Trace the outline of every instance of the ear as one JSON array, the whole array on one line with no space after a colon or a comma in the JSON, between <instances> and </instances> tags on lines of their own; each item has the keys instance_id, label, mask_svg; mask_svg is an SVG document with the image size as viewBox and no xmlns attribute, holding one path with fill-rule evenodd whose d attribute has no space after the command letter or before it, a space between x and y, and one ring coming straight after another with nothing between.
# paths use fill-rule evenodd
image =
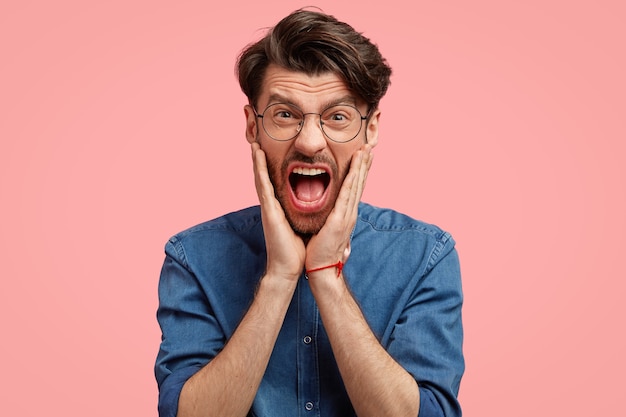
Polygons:
<instances>
[{"instance_id":1,"label":"ear","mask_svg":"<svg viewBox=\"0 0 626 417\"><path fill-rule=\"evenodd\" d=\"M367 121L366 129L366 133L367 143L374 147L378 142L378 136L379 120L381 113L379 109L376 109L372 115L371 115Z\"/></svg>"},{"instance_id":2,"label":"ear","mask_svg":"<svg viewBox=\"0 0 626 417\"><path fill-rule=\"evenodd\" d=\"M258 129L257 124L258 119L253 109L250 105L244 105L244 112L246 120L246 137L247 141L251 144L256 142Z\"/></svg>"}]
</instances>

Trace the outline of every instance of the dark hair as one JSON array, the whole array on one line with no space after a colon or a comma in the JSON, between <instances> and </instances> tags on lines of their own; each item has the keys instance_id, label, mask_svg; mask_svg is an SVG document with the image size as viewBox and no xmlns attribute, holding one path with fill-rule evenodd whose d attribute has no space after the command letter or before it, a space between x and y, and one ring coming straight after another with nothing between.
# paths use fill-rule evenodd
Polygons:
<instances>
[{"instance_id":1,"label":"dark hair","mask_svg":"<svg viewBox=\"0 0 626 417\"><path fill-rule=\"evenodd\" d=\"M303 72L312 76L325 72L335 73L345 81L348 88L360 96L371 109L376 108L380 100L385 94L390 83L391 70L375 44L347 24L339 21L332 16L313 11L300 9L285 17L260 40L247 46L238 57L236 71L241 88L251 104L255 106L260 94L266 70L271 63L290 70Z\"/></svg>"}]
</instances>

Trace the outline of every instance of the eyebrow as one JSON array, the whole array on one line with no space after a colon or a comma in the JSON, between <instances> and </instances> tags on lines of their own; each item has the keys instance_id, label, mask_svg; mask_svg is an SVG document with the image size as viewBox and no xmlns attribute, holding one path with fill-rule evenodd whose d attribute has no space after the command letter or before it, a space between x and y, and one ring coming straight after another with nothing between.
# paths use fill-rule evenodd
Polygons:
<instances>
[{"instance_id":1,"label":"eyebrow","mask_svg":"<svg viewBox=\"0 0 626 417\"><path fill-rule=\"evenodd\" d=\"M324 108L327 108L335 105L344 104L348 104L356 107L357 103L357 101L355 97L351 95L346 95L333 100L332 100L326 103L325 104Z\"/></svg>"},{"instance_id":2,"label":"eyebrow","mask_svg":"<svg viewBox=\"0 0 626 417\"><path fill-rule=\"evenodd\" d=\"M328 101L322 105L322 110L337 105L344 104L348 104L356 107L357 101L355 97L349 94ZM301 106L293 101L282 95L274 93L269 96L268 101L268 105L279 103L284 103L292 105L301 108Z\"/></svg>"}]
</instances>

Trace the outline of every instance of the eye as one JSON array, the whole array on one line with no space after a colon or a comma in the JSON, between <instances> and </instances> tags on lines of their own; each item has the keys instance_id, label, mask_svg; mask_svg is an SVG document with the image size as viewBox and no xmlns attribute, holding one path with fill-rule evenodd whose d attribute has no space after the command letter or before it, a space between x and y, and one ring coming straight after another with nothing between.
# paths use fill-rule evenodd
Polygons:
<instances>
[{"instance_id":1,"label":"eye","mask_svg":"<svg viewBox=\"0 0 626 417\"><path fill-rule=\"evenodd\" d=\"M351 124L355 118L355 111L352 107L346 106L335 106L328 109L323 113L322 118L324 123L338 128L344 127Z\"/></svg>"},{"instance_id":2,"label":"eye","mask_svg":"<svg viewBox=\"0 0 626 417\"><path fill-rule=\"evenodd\" d=\"M329 120L338 121L342 121L346 120L346 118L345 114L337 113L333 113L332 115L331 113Z\"/></svg>"},{"instance_id":3,"label":"eye","mask_svg":"<svg viewBox=\"0 0 626 417\"><path fill-rule=\"evenodd\" d=\"M266 111L270 116L274 123L283 125L284 124L288 124L299 123L301 116L297 108L291 105L283 103L277 103L269 106Z\"/></svg>"}]
</instances>

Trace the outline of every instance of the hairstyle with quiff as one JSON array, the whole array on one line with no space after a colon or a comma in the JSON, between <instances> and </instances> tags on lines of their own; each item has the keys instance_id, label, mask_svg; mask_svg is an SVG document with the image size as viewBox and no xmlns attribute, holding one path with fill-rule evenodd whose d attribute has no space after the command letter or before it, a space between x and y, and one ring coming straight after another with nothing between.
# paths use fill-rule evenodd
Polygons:
<instances>
[{"instance_id":1,"label":"hairstyle with quiff","mask_svg":"<svg viewBox=\"0 0 626 417\"><path fill-rule=\"evenodd\" d=\"M277 24L260 40L247 46L237 58L236 71L241 88L251 105L255 106L260 95L266 70L271 63L289 70L301 72L311 75L318 75L325 72L332 72L341 77L349 88L367 103L370 110L377 108L380 100L385 94L390 83L391 69L380 53L377 46L346 23L338 21L335 17L320 12L299 9L286 16Z\"/></svg>"}]
</instances>

